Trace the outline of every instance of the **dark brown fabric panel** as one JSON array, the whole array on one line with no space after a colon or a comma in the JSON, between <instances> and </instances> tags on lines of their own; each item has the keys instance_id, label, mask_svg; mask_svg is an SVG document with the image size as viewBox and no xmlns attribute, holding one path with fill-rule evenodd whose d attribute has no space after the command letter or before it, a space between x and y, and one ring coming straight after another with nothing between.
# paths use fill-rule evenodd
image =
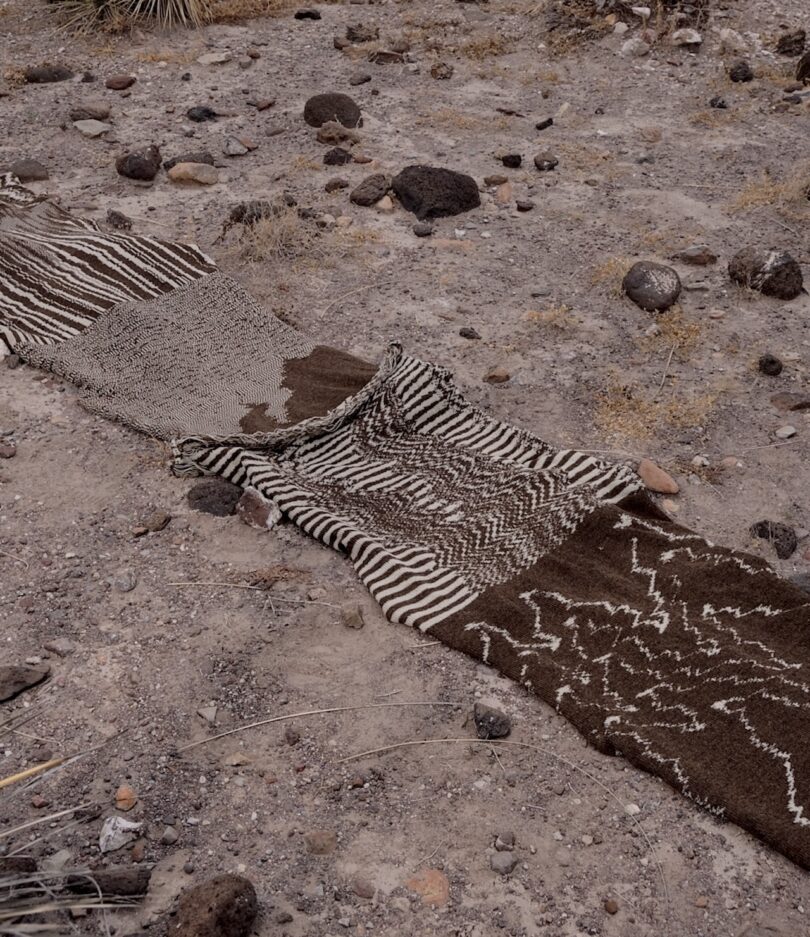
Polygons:
<instances>
[{"instance_id":1,"label":"dark brown fabric panel","mask_svg":"<svg viewBox=\"0 0 810 937\"><path fill-rule=\"evenodd\" d=\"M289 359L285 362L283 386L292 392L285 404L288 425L325 414L361 389L377 373L378 365L365 361L339 349L318 344L307 357Z\"/></svg>"},{"instance_id":2,"label":"dark brown fabric panel","mask_svg":"<svg viewBox=\"0 0 810 937\"><path fill-rule=\"evenodd\" d=\"M431 629L430 635L492 665L510 677L525 683L579 728L601 752L623 754L635 764L657 774L698 803L750 830L802 865L810 868L810 829L800 807L810 801L810 608L807 594L776 576L762 559L711 545L672 522L626 526L617 507L599 507L563 545L512 581L490 589L462 611ZM639 518L646 514L644 499L633 504Z\"/></svg>"}]
</instances>

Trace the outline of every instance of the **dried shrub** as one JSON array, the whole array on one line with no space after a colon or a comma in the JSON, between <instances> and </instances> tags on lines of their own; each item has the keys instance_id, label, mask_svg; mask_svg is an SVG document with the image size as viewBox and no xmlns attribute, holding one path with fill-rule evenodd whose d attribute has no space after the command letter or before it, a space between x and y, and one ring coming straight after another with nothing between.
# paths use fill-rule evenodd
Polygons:
<instances>
[{"instance_id":1,"label":"dried shrub","mask_svg":"<svg viewBox=\"0 0 810 937\"><path fill-rule=\"evenodd\" d=\"M673 395L663 400L657 399L657 394L649 392L635 383L622 380L621 375L614 375L605 388L597 397L595 417L595 425L606 438L647 439L666 429L681 429L705 424L718 400L713 392L684 397Z\"/></svg>"},{"instance_id":2,"label":"dried shrub","mask_svg":"<svg viewBox=\"0 0 810 937\"><path fill-rule=\"evenodd\" d=\"M273 213L259 218L252 223L243 226L236 240L236 246L243 259L255 262L270 261L289 261L314 254L319 233L312 220L302 218L295 207L284 207Z\"/></svg>"}]
</instances>

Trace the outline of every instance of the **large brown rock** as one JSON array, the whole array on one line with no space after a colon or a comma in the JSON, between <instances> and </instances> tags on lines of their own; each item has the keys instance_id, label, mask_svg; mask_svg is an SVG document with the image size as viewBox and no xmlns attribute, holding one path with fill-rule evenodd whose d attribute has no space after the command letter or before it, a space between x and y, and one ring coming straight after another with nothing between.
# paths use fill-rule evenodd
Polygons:
<instances>
[{"instance_id":1,"label":"large brown rock","mask_svg":"<svg viewBox=\"0 0 810 937\"><path fill-rule=\"evenodd\" d=\"M444 168L437 168L424 165L413 165L405 168L392 180L392 188L405 209L412 212L421 220L457 215L480 206L480 197L477 184L471 176Z\"/></svg>"},{"instance_id":2,"label":"large brown rock","mask_svg":"<svg viewBox=\"0 0 810 937\"><path fill-rule=\"evenodd\" d=\"M50 672L50 668L47 664L40 666L0 666L0 702L11 699L25 690L35 686L47 678Z\"/></svg>"},{"instance_id":3,"label":"large brown rock","mask_svg":"<svg viewBox=\"0 0 810 937\"><path fill-rule=\"evenodd\" d=\"M318 128L330 121L334 121L346 127L353 128L359 125L361 118L361 112L359 107L353 99L346 94L334 92L312 96L305 102L304 119L309 126Z\"/></svg>"},{"instance_id":4,"label":"large brown rock","mask_svg":"<svg viewBox=\"0 0 810 937\"><path fill-rule=\"evenodd\" d=\"M51 83L64 81L73 78L73 72L65 66L59 65L44 64L27 68L24 73L24 78L27 83Z\"/></svg>"},{"instance_id":5,"label":"large brown rock","mask_svg":"<svg viewBox=\"0 0 810 937\"><path fill-rule=\"evenodd\" d=\"M24 158L3 166L1 172L10 172L18 178L23 183L34 181L43 181L49 178L48 171L44 165L35 159Z\"/></svg>"},{"instance_id":6,"label":"large brown rock","mask_svg":"<svg viewBox=\"0 0 810 937\"><path fill-rule=\"evenodd\" d=\"M122 91L131 87L137 80L135 76L124 74L117 74L108 78L105 83L106 88L111 90Z\"/></svg>"},{"instance_id":7,"label":"large brown rock","mask_svg":"<svg viewBox=\"0 0 810 937\"><path fill-rule=\"evenodd\" d=\"M390 182L387 176L381 173L371 175L365 178L350 194L350 200L355 204L366 207L372 206L385 196L388 191L390 186Z\"/></svg>"},{"instance_id":8,"label":"large brown rock","mask_svg":"<svg viewBox=\"0 0 810 937\"><path fill-rule=\"evenodd\" d=\"M637 470L638 474L648 489L658 493L669 494L677 494L679 491L679 487L676 481L666 472L652 461L645 458L639 464Z\"/></svg>"},{"instance_id":9,"label":"large brown rock","mask_svg":"<svg viewBox=\"0 0 810 937\"><path fill-rule=\"evenodd\" d=\"M731 279L741 285L779 299L792 300L803 291L803 279L800 265L787 251L771 250L759 250L755 248L744 248L734 255L729 264L728 271Z\"/></svg>"},{"instance_id":10,"label":"large brown rock","mask_svg":"<svg viewBox=\"0 0 810 937\"><path fill-rule=\"evenodd\" d=\"M191 888L182 894L179 900L174 924L169 926L168 933L174 937L249 937L258 911L258 903L256 893L252 883L243 877L231 874L223 874Z\"/></svg>"}]
</instances>

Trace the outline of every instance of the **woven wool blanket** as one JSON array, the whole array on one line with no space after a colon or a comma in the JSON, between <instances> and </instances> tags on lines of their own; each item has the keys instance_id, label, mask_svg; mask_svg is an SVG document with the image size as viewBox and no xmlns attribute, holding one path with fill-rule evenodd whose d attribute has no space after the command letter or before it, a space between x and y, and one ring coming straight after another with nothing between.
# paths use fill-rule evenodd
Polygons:
<instances>
[{"instance_id":1,"label":"woven wool blanket","mask_svg":"<svg viewBox=\"0 0 810 937\"><path fill-rule=\"evenodd\" d=\"M374 366L338 349L320 345L295 330L253 300L237 282L219 272L212 261L195 247L142 236L101 232L94 222L78 219L22 187L12 175L0 176L0 354L13 351L32 365L65 377L79 387L81 403L90 410L165 440L190 433L219 436L266 431L325 412L362 387L376 371Z\"/></svg>"},{"instance_id":2,"label":"woven wool blanket","mask_svg":"<svg viewBox=\"0 0 810 937\"><path fill-rule=\"evenodd\" d=\"M529 433L490 418L463 399L447 371L391 347L379 367L313 342L264 311L196 249L132 236L106 235L31 197L11 179L0 190L0 334L25 360L64 375L79 386L85 406L174 443L176 474L216 474L257 492L309 535L345 554L390 621L410 625L497 668L536 693L569 719L599 751L619 755L657 775L713 814L734 821L810 869L810 607L807 594L779 578L762 559L715 545L670 520L642 490L636 473L583 452L555 449ZM30 240L24 236L24 211L38 223ZM43 252L63 271L53 280Z\"/></svg>"},{"instance_id":3,"label":"woven wool blanket","mask_svg":"<svg viewBox=\"0 0 810 937\"><path fill-rule=\"evenodd\" d=\"M733 820L805 867L810 867L810 641L810 602L806 593L776 576L764 560L713 544L668 519L642 491L636 474L581 452L553 449L533 436L489 417L463 400L446 371L394 349L362 394L329 416L250 441L188 439L175 444L177 471L216 474L257 491L308 534L348 556L359 576L391 621L410 625L489 664L529 688L569 719L599 751L619 755L655 774L715 815Z\"/></svg>"}]
</instances>

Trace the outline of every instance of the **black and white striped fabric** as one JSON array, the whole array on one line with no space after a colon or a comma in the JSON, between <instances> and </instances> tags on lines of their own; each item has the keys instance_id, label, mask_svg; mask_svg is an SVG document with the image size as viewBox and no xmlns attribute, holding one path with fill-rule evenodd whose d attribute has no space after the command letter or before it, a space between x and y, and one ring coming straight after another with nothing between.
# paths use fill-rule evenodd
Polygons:
<instances>
[{"instance_id":1,"label":"black and white striped fabric","mask_svg":"<svg viewBox=\"0 0 810 937\"><path fill-rule=\"evenodd\" d=\"M196 247L143 236L101 232L94 222L72 216L45 198L38 197L20 185L16 177L6 173L0 177L0 355L14 351L21 344L39 345L61 342L84 331L99 315L120 303L132 300L145 300L167 293L215 270L213 262Z\"/></svg>"},{"instance_id":2,"label":"black and white striped fabric","mask_svg":"<svg viewBox=\"0 0 810 937\"><path fill-rule=\"evenodd\" d=\"M609 464L576 450L557 450L513 426L492 419L468 403L454 387L448 371L403 353L394 345L374 385L336 419L310 421L285 432L215 444L198 439L185 440L177 448L176 470L218 474L242 486L254 488L311 536L350 556L360 578L391 620L426 630L465 607L485 589L509 578L550 551L596 504L617 502L641 487L638 476L623 466Z\"/></svg>"}]
</instances>

